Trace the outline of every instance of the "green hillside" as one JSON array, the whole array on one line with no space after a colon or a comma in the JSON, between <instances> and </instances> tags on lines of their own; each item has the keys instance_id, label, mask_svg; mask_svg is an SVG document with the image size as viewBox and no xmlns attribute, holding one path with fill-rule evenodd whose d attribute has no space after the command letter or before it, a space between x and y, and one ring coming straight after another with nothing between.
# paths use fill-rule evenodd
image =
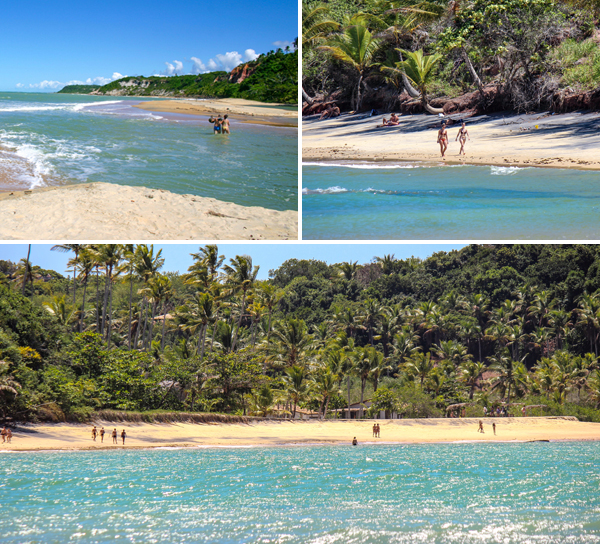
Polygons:
<instances>
[{"instance_id":1,"label":"green hillside","mask_svg":"<svg viewBox=\"0 0 600 544\"><path fill-rule=\"evenodd\" d=\"M70 94L89 94L94 91L100 88L100 85L67 85L57 93Z\"/></svg>"}]
</instances>

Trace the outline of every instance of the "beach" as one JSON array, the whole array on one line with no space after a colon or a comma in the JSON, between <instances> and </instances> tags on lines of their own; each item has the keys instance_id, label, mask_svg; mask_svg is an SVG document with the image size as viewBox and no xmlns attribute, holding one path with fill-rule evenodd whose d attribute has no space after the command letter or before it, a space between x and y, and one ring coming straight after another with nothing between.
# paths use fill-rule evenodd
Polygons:
<instances>
[{"instance_id":1,"label":"beach","mask_svg":"<svg viewBox=\"0 0 600 544\"><path fill-rule=\"evenodd\" d=\"M165 190L103 183L86 183L36 189L29 191L15 191L0 193L0 238L7 240L106 240L189 240L193 239L214 240L258 240L297 239L298 215L296 211L279 211L257 206L244 206L211 198L169 192Z\"/></svg>"},{"instance_id":2,"label":"beach","mask_svg":"<svg viewBox=\"0 0 600 544\"><path fill-rule=\"evenodd\" d=\"M448 127L449 143L445 161L441 160L439 146L436 142L440 121L436 116L423 114L415 115L399 115L400 125L393 127L376 128L388 114L372 116L368 114L344 115L334 119L319 120L314 116L303 119L302 145L304 161L423 161L436 163L511 166L533 166L590 169L600 169L597 151L600 146L600 113L573 113L552 115L548 113L525 114L503 113L465 118L470 139L465 143L466 156L459 156L460 143L455 141L462 117L459 113L446 118L454 122Z\"/></svg>"},{"instance_id":3,"label":"beach","mask_svg":"<svg viewBox=\"0 0 600 544\"><path fill-rule=\"evenodd\" d=\"M144 102L134 106L147 111L180 114L209 116L213 114L226 114L231 118L245 123L249 123L289 127L298 127L298 112L278 108L279 104L267 104L260 102L242 99L227 98L225 99L195 100L191 99L179 99Z\"/></svg>"},{"instance_id":4,"label":"beach","mask_svg":"<svg viewBox=\"0 0 600 544\"><path fill-rule=\"evenodd\" d=\"M349 445L356 435L359 444L379 444L477 442L584 441L600 441L600 423L579 422L574 417L483 418L485 434L477 433L479 418L442 419L366 420L356 421L336 420L318 421L314 420L298 421L267 420L243 424L219 423L204 424L188 423L142 423L95 421L91 424L38 424L19 425L13 433L11 444L0 444L1 451L81 450L114 449L109 432L116 427L119 434L118 447L122 447L120 435L123 428L127 431L126 448L189 447L324 445ZM103 425L107 433L102 444L99 437L94 442L90 436L93 425L100 429ZM375 422L381 426L381 438L373 438L371 431ZM497 429L494 435L491 423L496 423Z\"/></svg>"}]
</instances>

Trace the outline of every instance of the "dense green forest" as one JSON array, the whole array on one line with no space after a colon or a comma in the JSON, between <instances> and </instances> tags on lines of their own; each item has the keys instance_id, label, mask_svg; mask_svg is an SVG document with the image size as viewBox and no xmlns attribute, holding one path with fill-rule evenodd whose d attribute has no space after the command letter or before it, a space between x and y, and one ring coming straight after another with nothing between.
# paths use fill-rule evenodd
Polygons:
<instances>
[{"instance_id":1,"label":"dense green forest","mask_svg":"<svg viewBox=\"0 0 600 544\"><path fill-rule=\"evenodd\" d=\"M67 85L57 93L70 94L89 94L94 91L100 89L101 85Z\"/></svg>"},{"instance_id":2,"label":"dense green forest","mask_svg":"<svg viewBox=\"0 0 600 544\"><path fill-rule=\"evenodd\" d=\"M223 71L194 75L137 77L125 77L89 91L95 94L116 94L120 96L161 96L219 98L240 98L275 103L298 104L298 50L286 51L279 49L261 55L255 60L239 66L229 73ZM69 86L58 92L84 92L80 90L68 90ZM240 77L245 71L245 77Z\"/></svg>"},{"instance_id":3,"label":"dense green forest","mask_svg":"<svg viewBox=\"0 0 600 544\"><path fill-rule=\"evenodd\" d=\"M560 111L600 107L600 31L598 26L599 0L329 0L325 2L303 0L303 98L308 108L313 102L336 101L342 109L360 110L370 108L416 112L427 110L432 113L462 111L484 112L506 110L527 111L541 109Z\"/></svg>"},{"instance_id":4,"label":"dense green forest","mask_svg":"<svg viewBox=\"0 0 600 544\"><path fill-rule=\"evenodd\" d=\"M53 249L71 252L68 276L38 267L26 256L18 263L0 262L0 417L27 420L86 420L100 410L155 413L164 411L290 417L299 407L331 418L349 402L374 401L369 416L381 410L396 411L406 417L444 416L449 405L466 402L466 415L481 415L484 410L504 405L511 414L520 415L524 405L544 405L538 413L575 415L581 419L600 421L600 374L598 356L600 333L600 245L470 245L458 251L436 253L427 259L398 259L391 254L375 256L370 263L346 262L331 265L315 260L289 260L269 273L269 280L257 281L258 265L245 255L222 256L217 245L201 246L186 274L166 272L168 265L152 245L55 245Z\"/></svg>"}]
</instances>

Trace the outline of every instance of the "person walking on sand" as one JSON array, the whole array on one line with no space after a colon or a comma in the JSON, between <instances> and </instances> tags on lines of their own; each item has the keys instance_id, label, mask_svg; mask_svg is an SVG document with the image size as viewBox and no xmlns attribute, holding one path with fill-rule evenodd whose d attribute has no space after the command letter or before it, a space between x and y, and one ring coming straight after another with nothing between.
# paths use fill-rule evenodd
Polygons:
<instances>
[{"instance_id":1,"label":"person walking on sand","mask_svg":"<svg viewBox=\"0 0 600 544\"><path fill-rule=\"evenodd\" d=\"M105 432L104 427L101 427L101 428L99 432L101 440L101 443L103 443L103 439Z\"/></svg>"},{"instance_id":2,"label":"person walking on sand","mask_svg":"<svg viewBox=\"0 0 600 544\"><path fill-rule=\"evenodd\" d=\"M493 432L495 436L496 434L496 424L497 423L493 422L492 426L493 428Z\"/></svg>"},{"instance_id":3,"label":"person walking on sand","mask_svg":"<svg viewBox=\"0 0 600 544\"><path fill-rule=\"evenodd\" d=\"M117 439L118 433L117 435L117 430L115 427L114 430L112 432L113 444L117 444L118 443Z\"/></svg>"},{"instance_id":4,"label":"person walking on sand","mask_svg":"<svg viewBox=\"0 0 600 544\"><path fill-rule=\"evenodd\" d=\"M380 438L380 424L377 424L377 437Z\"/></svg>"},{"instance_id":5,"label":"person walking on sand","mask_svg":"<svg viewBox=\"0 0 600 544\"><path fill-rule=\"evenodd\" d=\"M1 437L2 435L2 442L3 444L6 440L7 432L6 427L3 427L1 432L0 433Z\"/></svg>"},{"instance_id":6,"label":"person walking on sand","mask_svg":"<svg viewBox=\"0 0 600 544\"><path fill-rule=\"evenodd\" d=\"M439 131L438 132L438 136L437 143L439 143L441 152L442 158L445 159L445 153L447 149L448 145L448 135L446 127L446 122L444 121Z\"/></svg>"},{"instance_id":7,"label":"person walking on sand","mask_svg":"<svg viewBox=\"0 0 600 544\"><path fill-rule=\"evenodd\" d=\"M12 430L9 428L8 427L6 436L7 440L7 443L11 443L12 435Z\"/></svg>"},{"instance_id":8,"label":"person walking on sand","mask_svg":"<svg viewBox=\"0 0 600 544\"><path fill-rule=\"evenodd\" d=\"M375 423L373 426L373 437L376 437L377 435L377 426Z\"/></svg>"},{"instance_id":9,"label":"person walking on sand","mask_svg":"<svg viewBox=\"0 0 600 544\"><path fill-rule=\"evenodd\" d=\"M121 433L122 443L124 446L126 437L126 432L124 428Z\"/></svg>"},{"instance_id":10,"label":"person walking on sand","mask_svg":"<svg viewBox=\"0 0 600 544\"><path fill-rule=\"evenodd\" d=\"M483 424L483 423L480 419L479 423L478 432L483 433L484 433Z\"/></svg>"},{"instance_id":11,"label":"person walking on sand","mask_svg":"<svg viewBox=\"0 0 600 544\"><path fill-rule=\"evenodd\" d=\"M468 130L466 128L466 124L463 120L461 123L462 123L461 128L460 128L455 140L456 141L460 138L461 147L459 153L459 155L464 154L462 155L466 155L466 154L464 150L464 146L467 140L467 137L470 141L470 138L468 134Z\"/></svg>"},{"instance_id":12,"label":"person walking on sand","mask_svg":"<svg viewBox=\"0 0 600 544\"><path fill-rule=\"evenodd\" d=\"M230 123L228 119L228 114L225 114L221 125L223 135L224 134L230 134Z\"/></svg>"},{"instance_id":13,"label":"person walking on sand","mask_svg":"<svg viewBox=\"0 0 600 544\"><path fill-rule=\"evenodd\" d=\"M93 441L96 441L97 433L97 429L95 425L92 430L92 435Z\"/></svg>"}]
</instances>

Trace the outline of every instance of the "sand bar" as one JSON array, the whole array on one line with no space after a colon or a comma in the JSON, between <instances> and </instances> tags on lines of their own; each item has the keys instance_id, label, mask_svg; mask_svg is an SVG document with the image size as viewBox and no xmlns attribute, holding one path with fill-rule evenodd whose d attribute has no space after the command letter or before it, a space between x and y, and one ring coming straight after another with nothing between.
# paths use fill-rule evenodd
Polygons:
<instances>
[{"instance_id":1,"label":"sand bar","mask_svg":"<svg viewBox=\"0 0 600 544\"><path fill-rule=\"evenodd\" d=\"M478 418L452 419L427 419L339 421L262 421L249 424L234 424L214 423L208 424L180 423L166 424L94 422L99 430L101 426L110 431L116 427L119 434L124 427L128 435L126 442L126 448L221 446L242 446L263 445L267 446L333 444L349 445L353 437L357 437L359 444L382 443L419 443L484 441L511 442L581 440L600 440L600 423L579 422L574 418L530 417L520 418L483 418L485 434L477 433ZM105 435L103 444L98 437L95 443L91 437L92 424L57 424L19 425L14 432L12 444L0 444L0 451L75 450L116 449L109 434ZM372 428L375 421L381 425L381 439L372 438ZM493 435L492 422L497 424L497 435Z\"/></svg>"},{"instance_id":2,"label":"sand bar","mask_svg":"<svg viewBox=\"0 0 600 544\"><path fill-rule=\"evenodd\" d=\"M298 213L294 211L279 211L258 207L247 207L206 197L176 194L167 191L105 183L90 183L38 189L31 191L16 191L0 193L0 239L9 240L187 240L277 240L298 238Z\"/></svg>"},{"instance_id":3,"label":"sand bar","mask_svg":"<svg viewBox=\"0 0 600 544\"><path fill-rule=\"evenodd\" d=\"M462 114L449 116L455 123L448 128L449 145L444 162L441 158L437 137L440 121L436 116L422 114L416 115L400 115L400 126L376 128L382 121L383 115L371 116L363 114L353 115L346 114L334 119L318 121L314 116L303 118L302 144L304 161L425 161L437 164L484 164L506 166L538 166L589 169L600 169L600 160L597 153L600 148L600 113L577 112L568 114L552 115L547 113L527 114L497 114L466 118L470 139L466 145L466 157L459 156L460 144L455 141Z\"/></svg>"},{"instance_id":4,"label":"sand bar","mask_svg":"<svg viewBox=\"0 0 600 544\"><path fill-rule=\"evenodd\" d=\"M214 114L228 114L230 118L238 120L242 122L277 126L298 127L298 111L287 110L275 107L282 104L269 104L250 100L229 98L227 99L193 100L189 99L165 100L143 102L135 106L144 110L156 112L207 116Z\"/></svg>"}]
</instances>

